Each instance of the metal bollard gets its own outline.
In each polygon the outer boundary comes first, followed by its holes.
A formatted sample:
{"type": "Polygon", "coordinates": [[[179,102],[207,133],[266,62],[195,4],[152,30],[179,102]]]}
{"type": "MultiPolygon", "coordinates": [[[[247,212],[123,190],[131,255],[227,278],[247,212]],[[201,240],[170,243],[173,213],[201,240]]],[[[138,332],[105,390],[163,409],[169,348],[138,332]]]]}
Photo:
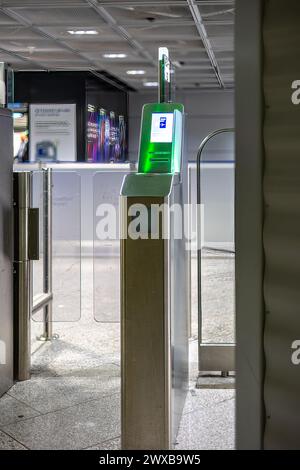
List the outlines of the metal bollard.
{"type": "Polygon", "coordinates": [[[14,230],[14,329],[14,375],[16,380],[26,380],[30,378],[30,362],[31,350],[30,323],[32,304],[32,265],[31,261],[39,258],[39,214],[38,209],[31,208],[31,188],[32,172],[15,172],[13,178],[14,230]]]}

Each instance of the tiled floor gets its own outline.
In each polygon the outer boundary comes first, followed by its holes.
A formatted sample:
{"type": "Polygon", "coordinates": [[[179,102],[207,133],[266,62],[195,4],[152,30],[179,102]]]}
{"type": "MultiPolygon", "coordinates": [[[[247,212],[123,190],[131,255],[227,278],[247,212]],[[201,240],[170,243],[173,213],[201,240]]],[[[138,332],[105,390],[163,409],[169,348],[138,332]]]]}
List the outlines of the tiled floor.
{"type": "MultiPolygon", "coordinates": [[[[59,339],[50,343],[39,343],[35,338],[41,331],[41,324],[34,322],[32,330],[32,377],[30,381],[16,383],[5,396],[0,399],[0,449],[92,449],[105,450],[120,448],[120,366],[119,323],[97,323],[91,314],[92,308],[92,275],[90,261],[84,259],[82,286],[82,313],[80,321],[67,323],[55,323],[54,332],[59,334],[59,339]]],[[[194,338],[190,344],[190,386],[178,435],[176,447],[180,449],[229,449],[234,447],[234,389],[195,389],[197,374],[196,360],[197,354],[197,342],[194,338]]],[[[227,260],[222,264],[223,270],[218,279],[222,276],[230,279],[232,263],[227,260]]],[[[217,269],[211,258],[208,274],[217,269]]],[[[225,331],[230,331],[230,317],[225,331]]],[[[226,289],[221,295],[226,297],[226,289]]]]}

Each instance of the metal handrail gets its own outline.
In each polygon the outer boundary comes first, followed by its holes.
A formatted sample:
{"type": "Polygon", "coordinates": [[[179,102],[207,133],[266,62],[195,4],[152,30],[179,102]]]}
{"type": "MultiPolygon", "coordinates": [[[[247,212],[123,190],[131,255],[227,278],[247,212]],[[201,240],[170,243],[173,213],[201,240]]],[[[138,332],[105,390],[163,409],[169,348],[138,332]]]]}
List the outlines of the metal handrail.
{"type": "MultiPolygon", "coordinates": [[[[197,153],[197,174],[196,172],[197,180],[197,213],[199,218],[200,213],[201,199],[201,187],[200,182],[201,170],[200,166],[201,162],[201,157],[204,149],[207,143],[215,136],[223,133],[234,132],[234,128],[222,128],[212,132],[205,137],[200,144],[197,153]]],[[[198,222],[197,224],[197,234],[198,232],[197,241],[197,277],[198,299],[198,343],[202,343],[202,308],[201,287],[201,242],[200,238],[199,233],[201,233],[198,229],[198,222]]],[[[199,350],[200,353],[200,347],[199,350]]]]}

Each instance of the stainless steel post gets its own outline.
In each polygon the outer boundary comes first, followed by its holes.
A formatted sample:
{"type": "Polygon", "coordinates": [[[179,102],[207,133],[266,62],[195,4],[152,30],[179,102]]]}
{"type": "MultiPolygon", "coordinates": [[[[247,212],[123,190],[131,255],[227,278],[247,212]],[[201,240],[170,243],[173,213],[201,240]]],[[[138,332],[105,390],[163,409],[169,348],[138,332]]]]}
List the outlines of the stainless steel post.
{"type": "Polygon", "coordinates": [[[123,449],[170,449],[174,446],[188,386],[188,311],[187,254],[184,237],[176,238],[171,209],[175,205],[183,206],[183,188],[178,175],[163,174],[158,175],[130,174],[124,180],[121,192],[121,360],[121,432],[123,449]],[[153,205],[166,208],[159,223],[159,236],[134,239],[127,235],[131,221],[130,210],[135,204],[142,204],[147,207],[150,218],[153,205]],[[169,228],[168,236],[164,238],[163,226],[169,228]]]}
{"type": "MultiPolygon", "coordinates": [[[[43,219],[43,237],[44,251],[43,266],[44,270],[43,291],[46,294],[52,295],[52,170],[50,167],[43,172],[43,206],[44,210],[43,219]]],[[[53,335],[52,328],[52,300],[43,307],[43,316],[44,328],[43,333],[40,339],[46,341],[52,340],[53,335]]]]}
{"type": "Polygon", "coordinates": [[[14,337],[15,345],[14,349],[15,353],[15,380],[26,380],[30,378],[30,357],[31,353],[30,346],[30,321],[32,302],[31,270],[32,268],[29,256],[29,212],[31,204],[31,172],[14,173],[14,254],[14,337]]]}

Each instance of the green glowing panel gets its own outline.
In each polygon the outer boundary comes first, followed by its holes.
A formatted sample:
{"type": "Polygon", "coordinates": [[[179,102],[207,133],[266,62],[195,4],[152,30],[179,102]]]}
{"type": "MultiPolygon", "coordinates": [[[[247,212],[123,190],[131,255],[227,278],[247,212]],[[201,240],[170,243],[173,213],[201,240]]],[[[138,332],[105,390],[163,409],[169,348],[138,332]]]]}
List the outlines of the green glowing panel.
{"type": "Polygon", "coordinates": [[[139,158],[138,173],[168,173],[172,174],[180,172],[181,166],[182,151],[183,121],[184,108],[182,104],[170,103],[156,103],[152,104],[146,104],[143,108],[139,158]]]}

